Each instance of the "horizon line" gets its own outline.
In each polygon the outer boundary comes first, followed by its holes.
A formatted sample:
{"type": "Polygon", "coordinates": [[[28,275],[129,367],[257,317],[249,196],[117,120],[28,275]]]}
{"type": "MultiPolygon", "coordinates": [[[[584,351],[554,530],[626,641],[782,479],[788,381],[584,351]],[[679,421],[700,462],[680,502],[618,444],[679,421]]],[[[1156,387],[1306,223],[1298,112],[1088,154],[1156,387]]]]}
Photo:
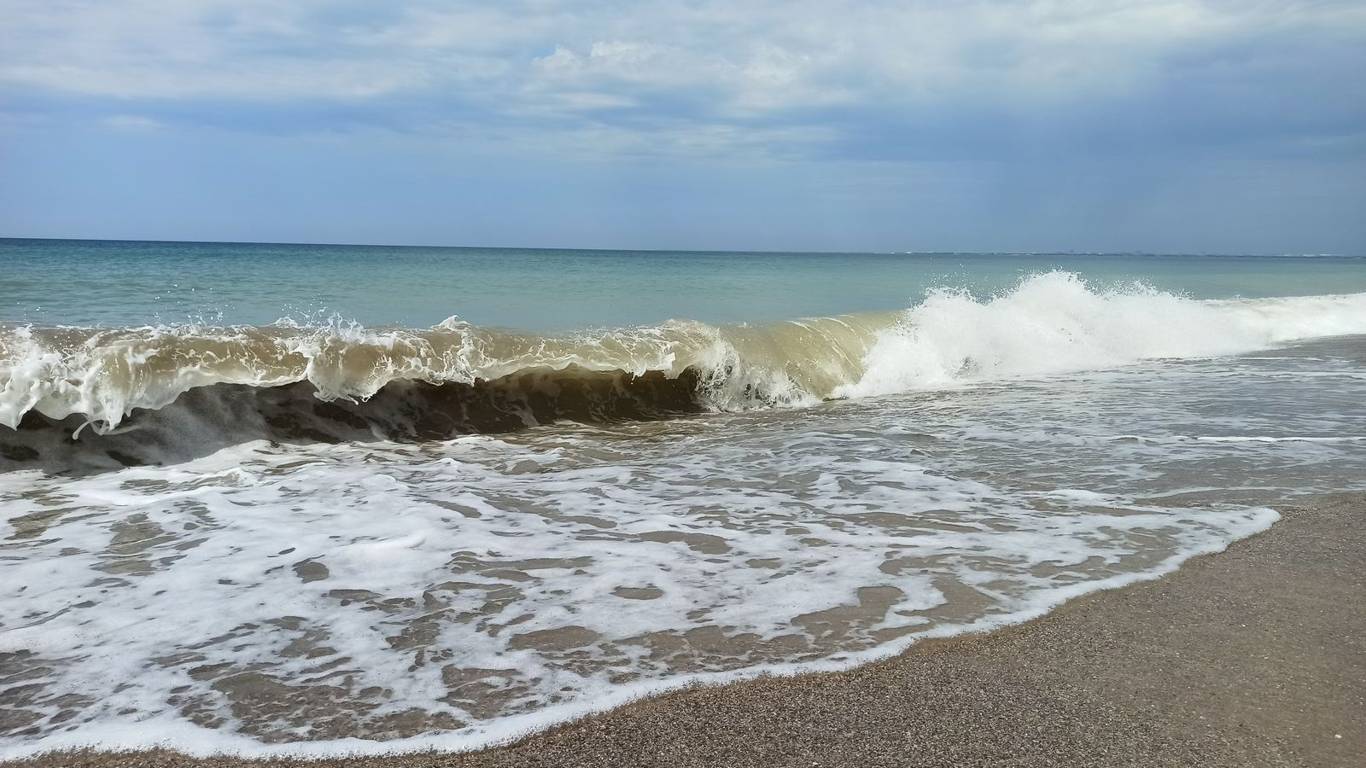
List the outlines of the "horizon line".
{"type": "Polygon", "coordinates": [[[283,246],[310,246],[344,248],[416,249],[598,252],[617,253],[662,253],[804,255],[946,255],[965,256],[986,255],[1009,256],[1194,256],[1240,258],[1363,258],[1361,254],[1321,252],[1282,253],[1264,252],[1257,253],[1208,251],[1084,250],[1070,249],[1056,250],[844,250],[673,248],[650,248],[482,245],[444,245],[400,243],[223,240],[137,238],[55,237],[39,237],[0,235],[0,241],[18,241],[203,245],[283,246]]]}

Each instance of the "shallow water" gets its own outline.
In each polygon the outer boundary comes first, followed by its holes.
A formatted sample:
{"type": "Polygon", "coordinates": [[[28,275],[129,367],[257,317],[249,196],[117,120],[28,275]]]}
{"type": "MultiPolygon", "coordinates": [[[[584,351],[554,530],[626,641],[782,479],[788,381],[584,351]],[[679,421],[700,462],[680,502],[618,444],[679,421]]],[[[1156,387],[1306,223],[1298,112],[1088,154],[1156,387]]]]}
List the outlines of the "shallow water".
{"type": "Polygon", "coordinates": [[[1366,479],[1366,296],[1337,294],[1289,299],[1197,300],[1145,289],[1108,290],[1066,273],[1038,272],[992,299],[938,292],[900,313],[739,327],[686,324],[543,338],[451,324],[433,329],[172,326],[126,330],[8,327],[0,399],[9,409],[0,444],[0,758],[66,745],[143,746],[165,742],[193,751],[329,753],[471,746],[690,681],[844,666],[893,652],[918,638],[1026,619],[1078,594],[1152,576],[1274,523],[1272,506],[1324,491],[1364,488],[1366,479]]]}

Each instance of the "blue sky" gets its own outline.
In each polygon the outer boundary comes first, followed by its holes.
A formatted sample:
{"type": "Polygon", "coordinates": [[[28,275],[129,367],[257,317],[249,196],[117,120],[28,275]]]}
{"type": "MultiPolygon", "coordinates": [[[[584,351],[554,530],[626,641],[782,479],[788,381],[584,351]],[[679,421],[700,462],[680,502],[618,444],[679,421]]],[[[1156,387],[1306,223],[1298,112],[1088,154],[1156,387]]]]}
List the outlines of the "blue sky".
{"type": "Polygon", "coordinates": [[[1366,253],[1366,2],[1043,1],[693,2],[340,2],[235,0],[0,0],[0,235],[582,247],[847,250],[1097,250],[1366,253]]]}

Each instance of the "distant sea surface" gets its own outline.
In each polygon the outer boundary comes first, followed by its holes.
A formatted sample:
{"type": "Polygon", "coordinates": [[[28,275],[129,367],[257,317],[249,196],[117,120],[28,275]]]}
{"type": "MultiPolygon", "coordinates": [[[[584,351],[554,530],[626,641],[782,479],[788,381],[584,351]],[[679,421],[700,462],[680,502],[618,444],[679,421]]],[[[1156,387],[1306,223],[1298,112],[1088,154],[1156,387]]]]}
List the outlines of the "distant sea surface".
{"type": "Polygon", "coordinates": [[[1276,523],[1275,506],[1323,492],[1366,489],[1366,259],[1347,256],[715,253],[74,241],[0,240],[0,760],[58,747],[175,747],[193,752],[331,754],[477,746],[674,686],[862,664],[918,640],[1027,620],[1079,594],[1153,577],[1276,523]]]}
{"type": "Polygon", "coordinates": [[[871,311],[904,309],[933,289],[966,289],[982,297],[1011,288],[1026,275],[1055,270],[1076,273],[1100,289],[1137,283],[1195,298],[1252,298],[1366,291],[1366,258],[1336,256],[1251,256],[892,253],[771,253],[452,248],[0,239],[0,322],[104,326],[199,322],[261,325],[285,318],[318,320],[334,315],[369,325],[428,327],[454,315],[473,324],[543,332],[650,324],[678,318],[714,323],[758,323],[871,311]]]}

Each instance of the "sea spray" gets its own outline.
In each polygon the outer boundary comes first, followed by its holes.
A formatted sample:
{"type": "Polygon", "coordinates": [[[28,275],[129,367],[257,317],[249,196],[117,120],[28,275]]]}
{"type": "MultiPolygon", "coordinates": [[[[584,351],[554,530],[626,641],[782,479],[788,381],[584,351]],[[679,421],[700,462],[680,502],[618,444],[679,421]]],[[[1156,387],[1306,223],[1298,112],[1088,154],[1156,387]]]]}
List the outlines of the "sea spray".
{"type": "Polygon", "coordinates": [[[677,378],[690,371],[700,406],[713,411],[810,404],[832,397],[856,397],[1060,372],[1106,368],[1152,358],[1188,358],[1248,351],[1303,338],[1366,332],[1366,294],[1239,300],[1195,300],[1137,285],[1124,289],[1096,290],[1075,274],[1053,272],[1030,275],[999,296],[979,300],[962,291],[940,290],[906,311],[808,319],[760,326],[717,326],[676,320],[661,325],[547,336],[481,328],[453,319],[428,329],[368,328],[335,319],[319,325],[212,327],[193,325],[111,329],[0,327],[0,424],[15,429],[29,411],[57,421],[73,416],[99,433],[111,430],[136,411],[163,409],[189,390],[221,384],[263,388],[302,383],[321,401],[365,402],[394,382],[474,385],[534,372],[560,373],[570,382],[581,372],[677,378]]]}

